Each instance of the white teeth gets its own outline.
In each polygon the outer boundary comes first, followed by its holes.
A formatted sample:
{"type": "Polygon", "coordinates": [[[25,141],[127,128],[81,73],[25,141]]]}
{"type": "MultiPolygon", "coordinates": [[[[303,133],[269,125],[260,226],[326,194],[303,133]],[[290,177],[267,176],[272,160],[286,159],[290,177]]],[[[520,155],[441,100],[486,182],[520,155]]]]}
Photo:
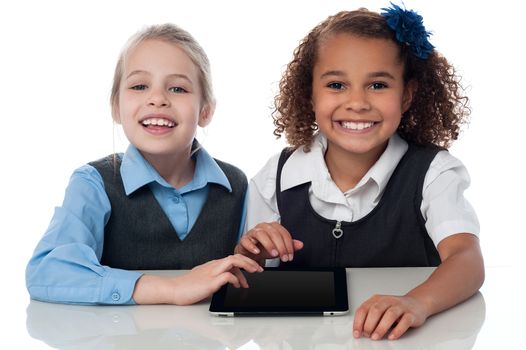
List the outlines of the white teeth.
{"type": "Polygon", "coordinates": [[[175,123],[172,121],[167,120],[162,118],[148,118],[150,119],[146,119],[141,122],[144,126],[152,125],[155,126],[163,126],[170,127],[170,128],[175,126],[175,123]]]}
{"type": "Polygon", "coordinates": [[[373,126],[374,124],[374,122],[355,122],[347,121],[343,121],[340,123],[344,128],[354,130],[361,130],[369,128],[373,126]]]}

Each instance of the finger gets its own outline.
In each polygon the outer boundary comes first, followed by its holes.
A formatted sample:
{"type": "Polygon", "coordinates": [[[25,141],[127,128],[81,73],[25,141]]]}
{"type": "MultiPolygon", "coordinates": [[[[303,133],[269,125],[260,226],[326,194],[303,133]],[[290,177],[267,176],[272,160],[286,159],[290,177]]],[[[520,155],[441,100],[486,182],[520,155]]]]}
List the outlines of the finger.
{"type": "Polygon", "coordinates": [[[231,284],[236,288],[240,288],[240,282],[237,276],[230,272],[224,272],[216,277],[217,282],[218,280],[219,286],[216,288],[218,289],[227,283],[231,284]]]}
{"type": "Polygon", "coordinates": [[[400,319],[398,323],[390,333],[388,337],[389,340],[393,340],[397,339],[403,335],[414,323],[415,319],[414,315],[407,313],[405,313],[400,319]]]}
{"type": "Polygon", "coordinates": [[[245,275],[244,274],[241,270],[237,268],[233,268],[232,271],[232,272],[238,279],[241,286],[241,287],[245,288],[249,288],[248,282],[245,275]]]}
{"type": "Polygon", "coordinates": [[[393,325],[400,317],[403,313],[402,309],[398,307],[389,307],[385,312],[382,317],[376,328],[371,335],[371,339],[376,340],[381,339],[389,330],[393,325]]]}
{"type": "Polygon", "coordinates": [[[295,240],[294,238],[293,243],[294,251],[296,251],[302,249],[304,246],[303,242],[298,240],[295,240]]]}
{"type": "Polygon", "coordinates": [[[254,228],[252,233],[251,238],[256,240],[261,246],[265,251],[262,257],[266,258],[274,258],[279,256],[279,251],[277,247],[274,239],[272,239],[272,235],[277,235],[276,231],[272,227],[270,224],[265,223],[263,224],[259,224],[254,228]]]}
{"type": "Polygon", "coordinates": [[[363,334],[368,337],[373,333],[383,316],[388,307],[388,304],[381,300],[371,304],[364,323],[363,334]]]}
{"type": "Polygon", "coordinates": [[[214,273],[218,275],[226,271],[228,271],[235,267],[244,269],[249,272],[260,272],[264,270],[257,262],[250,258],[240,254],[235,254],[219,260],[217,260],[217,265],[215,266],[214,273]]]}
{"type": "Polygon", "coordinates": [[[240,246],[248,252],[255,254],[259,254],[260,250],[257,246],[257,240],[256,240],[250,236],[252,230],[242,237],[239,243],[240,246]]]}
{"type": "Polygon", "coordinates": [[[276,250],[277,251],[271,251],[271,253],[274,257],[278,257],[284,262],[290,261],[290,255],[288,255],[293,253],[292,240],[289,232],[278,223],[277,222],[273,222],[264,227],[269,235],[276,250]]]}
{"type": "Polygon", "coordinates": [[[272,222],[271,225],[279,234],[284,244],[284,248],[285,250],[284,252],[280,252],[280,255],[283,261],[291,261],[293,260],[294,252],[294,246],[292,237],[288,230],[286,229],[280,224],[276,222],[272,222]]]}
{"type": "Polygon", "coordinates": [[[355,338],[359,338],[362,336],[363,332],[363,328],[365,320],[366,319],[369,307],[367,303],[364,303],[356,310],[353,323],[353,335],[355,338]]]}

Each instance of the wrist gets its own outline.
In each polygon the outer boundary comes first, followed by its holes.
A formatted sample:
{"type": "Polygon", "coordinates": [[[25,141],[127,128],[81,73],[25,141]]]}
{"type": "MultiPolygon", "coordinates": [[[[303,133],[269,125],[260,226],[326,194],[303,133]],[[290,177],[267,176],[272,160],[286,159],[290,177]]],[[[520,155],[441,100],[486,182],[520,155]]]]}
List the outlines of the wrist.
{"type": "Polygon", "coordinates": [[[420,293],[415,289],[406,294],[406,297],[412,298],[413,302],[417,304],[419,309],[424,313],[426,318],[436,313],[435,303],[432,297],[425,293],[420,293]]]}
{"type": "Polygon", "coordinates": [[[136,284],[133,294],[134,301],[138,304],[170,304],[169,289],[168,284],[168,280],[160,276],[146,275],[142,275],[139,279],[136,284]]]}

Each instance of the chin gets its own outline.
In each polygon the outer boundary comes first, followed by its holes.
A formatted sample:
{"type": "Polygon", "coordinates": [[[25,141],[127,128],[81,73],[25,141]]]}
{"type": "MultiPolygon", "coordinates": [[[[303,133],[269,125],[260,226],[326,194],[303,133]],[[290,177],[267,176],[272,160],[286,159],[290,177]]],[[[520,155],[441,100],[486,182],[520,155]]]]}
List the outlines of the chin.
{"type": "Polygon", "coordinates": [[[373,144],[366,142],[348,142],[350,143],[338,144],[337,147],[343,151],[350,154],[355,155],[364,155],[381,154],[385,149],[387,145],[387,141],[381,144],[373,144]]]}

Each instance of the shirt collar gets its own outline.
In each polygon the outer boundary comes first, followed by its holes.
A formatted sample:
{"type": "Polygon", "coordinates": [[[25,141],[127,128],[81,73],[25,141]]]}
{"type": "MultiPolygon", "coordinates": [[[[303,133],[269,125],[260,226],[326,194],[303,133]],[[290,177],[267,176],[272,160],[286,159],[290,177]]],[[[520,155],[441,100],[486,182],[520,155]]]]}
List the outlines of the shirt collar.
{"type": "Polygon", "coordinates": [[[196,166],[193,180],[187,185],[183,187],[187,192],[205,187],[209,183],[214,183],[222,186],[232,193],[231,185],[227,177],[215,160],[209,154],[203,147],[197,144],[198,149],[195,154],[196,160],[196,166]]]}
{"type": "Polygon", "coordinates": [[[305,152],[303,146],[294,151],[284,165],[282,170],[281,179],[281,190],[284,191],[293,187],[309,182],[331,178],[324,159],[324,155],[326,148],[326,138],[320,133],[318,133],[313,142],[310,149],[310,152],[305,152]]]}
{"type": "Polygon", "coordinates": [[[400,137],[396,132],[389,140],[385,150],[377,161],[369,170],[354,188],[348,192],[356,191],[369,181],[374,181],[377,186],[376,200],[383,192],[392,174],[396,168],[399,162],[406,152],[408,148],[407,142],[400,137]]]}
{"type": "MultiPolygon", "coordinates": [[[[330,174],[325,163],[324,156],[327,146],[327,142],[326,138],[323,134],[318,133],[313,141],[310,152],[305,152],[303,147],[299,148],[292,154],[283,167],[281,178],[281,186],[283,191],[308,182],[322,181],[330,178],[330,174]]],[[[388,144],[385,150],[378,160],[369,170],[352,191],[356,190],[372,179],[377,184],[379,196],[383,192],[392,174],[400,160],[406,152],[408,147],[407,142],[402,139],[398,134],[394,134],[389,140],[388,144]]]]}
{"type": "MultiPolygon", "coordinates": [[[[136,147],[130,144],[123,156],[120,171],[126,195],[128,195],[140,188],[152,182],[156,182],[165,187],[174,188],[167,181],[163,179],[155,169],[144,158],[136,147]]],[[[196,158],[196,165],[193,180],[178,191],[181,193],[185,193],[205,187],[209,183],[215,183],[225,187],[230,193],[232,189],[227,177],[219,166],[203,147],[196,144],[199,148],[194,155],[196,158]]]]}

